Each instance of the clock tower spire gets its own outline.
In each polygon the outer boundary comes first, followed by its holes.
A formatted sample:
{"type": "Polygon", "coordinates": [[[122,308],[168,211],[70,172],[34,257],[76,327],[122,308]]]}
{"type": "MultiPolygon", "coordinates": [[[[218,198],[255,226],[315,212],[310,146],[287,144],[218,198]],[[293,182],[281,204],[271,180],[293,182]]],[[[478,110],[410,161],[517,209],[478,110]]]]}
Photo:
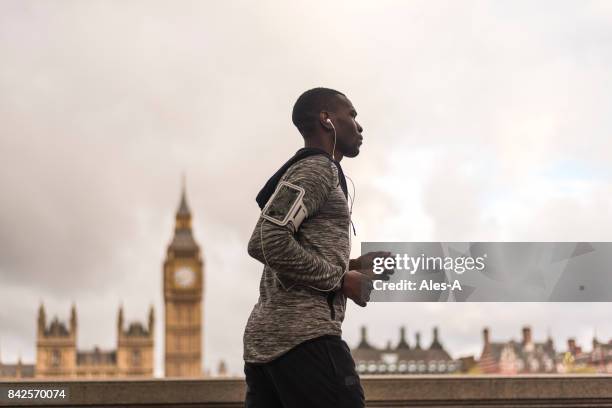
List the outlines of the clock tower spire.
{"type": "Polygon", "coordinates": [[[185,182],[183,176],[182,190],[179,204],[175,217],[174,235],[167,249],[163,270],[165,317],[165,377],[198,377],[202,375],[202,298],[204,282],[204,264],[199,246],[194,238],[192,228],[192,215],[187,202],[185,182]]]}
{"type": "Polygon", "coordinates": [[[187,229],[191,230],[191,212],[187,203],[186,194],[185,178],[183,174],[182,184],[182,188],[181,197],[178,209],[176,215],[176,224],[175,231],[179,229],[187,229]]]}

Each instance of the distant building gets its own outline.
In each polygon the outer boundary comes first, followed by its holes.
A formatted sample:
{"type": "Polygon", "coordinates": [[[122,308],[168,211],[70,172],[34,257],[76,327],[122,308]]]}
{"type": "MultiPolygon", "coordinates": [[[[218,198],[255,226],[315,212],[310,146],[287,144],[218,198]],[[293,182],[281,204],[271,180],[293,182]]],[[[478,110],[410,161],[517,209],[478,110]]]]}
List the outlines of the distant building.
{"type": "Polygon", "coordinates": [[[77,350],[76,344],[77,332],[77,320],[76,307],[72,305],[69,327],[55,317],[48,326],[46,322],[45,306],[41,305],[39,309],[36,348],[37,352],[35,374],[36,378],[117,377],[130,376],[153,377],[154,314],[153,308],[150,309],[148,325],[146,329],[141,323],[131,323],[128,328],[124,330],[123,308],[119,308],[117,327],[117,349],[104,351],[95,346],[93,350],[77,350]]]}
{"type": "Polygon", "coordinates": [[[612,339],[607,343],[601,343],[594,337],[592,341],[592,350],[589,352],[583,351],[581,347],[577,345],[574,338],[568,339],[568,347],[567,351],[558,355],[558,371],[566,373],[579,372],[606,373],[612,373],[612,339]]]}
{"type": "Polygon", "coordinates": [[[16,364],[4,364],[0,359],[0,380],[7,379],[25,379],[34,377],[35,367],[33,364],[23,364],[20,357],[19,357],[16,364]]]}
{"type": "Polygon", "coordinates": [[[433,340],[429,348],[422,348],[420,342],[420,333],[416,332],[416,342],[412,348],[406,340],[405,328],[400,328],[400,339],[396,347],[391,347],[390,341],[383,350],[368,344],[366,328],[362,326],[360,343],[352,352],[358,372],[362,374],[443,374],[459,372],[461,368],[461,363],[452,359],[439,341],[437,328],[433,328],[433,340]]]}
{"type": "Polygon", "coordinates": [[[459,357],[457,360],[459,361],[462,373],[472,374],[478,371],[478,361],[474,358],[476,357],[472,355],[470,356],[459,357]]]}
{"type": "Polygon", "coordinates": [[[590,354],[590,358],[589,365],[594,368],[595,368],[597,372],[604,373],[612,373],[612,340],[609,340],[608,343],[603,343],[599,342],[596,338],[593,338],[592,344],[593,348],[590,354]]]}
{"type": "Polygon", "coordinates": [[[192,216],[187,201],[184,184],[179,205],[175,218],[175,225],[173,237],[167,248],[162,274],[163,285],[165,320],[164,367],[166,377],[199,377],[203,376],[202,365],[203,350],[202,343],[203,316],[202,307],[204,282],[204,261],[201,250],[193,235],[192,226],[192,216]]]}
{"type": "Polygon", "coordinates": [[[482,373],[493,374],[553,373],[556,372],[556,354],[552,338],[549,337],[544,343],[535,343],[532,338],[531,328],[527,326],[523,328],[523,336],[520,342],[513,340],[505,342],[491,342],[489,328],[483,329],[483,350],[479,362],[479,368],[482,373]]]}

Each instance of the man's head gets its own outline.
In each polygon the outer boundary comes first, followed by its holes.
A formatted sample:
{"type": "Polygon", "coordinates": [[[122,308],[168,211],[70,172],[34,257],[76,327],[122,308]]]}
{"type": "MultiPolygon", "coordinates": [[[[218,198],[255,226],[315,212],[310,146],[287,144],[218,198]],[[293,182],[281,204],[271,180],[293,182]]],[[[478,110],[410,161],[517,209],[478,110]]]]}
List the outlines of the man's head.
{"type": "Polygon", "coordinates": [[[336,133],[336,156],[341,158],[342,156],[353,157],[357,156],[363,139],[361,135],[363,129],[355,119],[357,112],[348,98],[340,92],[332,89],[324,88],[314,88],[303,93],[295,103],[292,114],[292,121],[304,138],[307,145],[327,147],[330,152],[333,148],[334,128],[336,133]],[[330,119],[331,123],[326,120],[330,119]]]}

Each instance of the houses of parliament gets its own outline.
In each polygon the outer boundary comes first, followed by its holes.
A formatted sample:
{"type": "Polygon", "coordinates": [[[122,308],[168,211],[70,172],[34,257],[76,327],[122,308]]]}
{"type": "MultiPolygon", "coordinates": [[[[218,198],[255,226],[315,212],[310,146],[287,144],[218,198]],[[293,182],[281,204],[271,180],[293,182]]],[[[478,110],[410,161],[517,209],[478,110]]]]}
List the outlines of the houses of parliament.
{"type": "MultiPolygon", "coordinates": [[[[77,335],[78,323],[76,306],[72,305],[68,324],[64,323],[56,317],[48,321],[45,309],[42,303],[38,311],[36,342],[36,361],[34,365],[23,365],[20,360],[16,365],[0,365],[0,377],[72,378],[113,377],[152,377],[154,373],[154,349],[155,313],[151,305],[146,323],[124,321],[123,307],[119,307],[117,314],[117,345],[115,350],[103,351],[96,347],[92,350],[77,350],[77,335]]],[[[165,377],[202,377],[202,303],[204,280],[204,266],[200,248],[194,238],[191,224],[192,216],[187,202],[184,184],[176,214],[174,233],[165,255],[162,271],[164,302],[165,340],[164,345],[165,377]]]]}

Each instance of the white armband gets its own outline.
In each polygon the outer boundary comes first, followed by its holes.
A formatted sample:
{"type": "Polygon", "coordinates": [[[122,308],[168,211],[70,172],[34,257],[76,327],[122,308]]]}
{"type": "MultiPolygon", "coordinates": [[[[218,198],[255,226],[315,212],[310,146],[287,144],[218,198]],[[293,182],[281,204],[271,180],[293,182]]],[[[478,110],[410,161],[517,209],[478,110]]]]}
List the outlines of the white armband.
{"type": "Polygon", "coordinates": [[[281,181],[278,185],[275,191],[266,204],[261,214],[264,218],[278,225],[283,226],[291,224],[294,234],[297,230],[307,215],[306,207],[303,202],[303,197],[306,191],[301,187],[285,181],[281,181]]]}

